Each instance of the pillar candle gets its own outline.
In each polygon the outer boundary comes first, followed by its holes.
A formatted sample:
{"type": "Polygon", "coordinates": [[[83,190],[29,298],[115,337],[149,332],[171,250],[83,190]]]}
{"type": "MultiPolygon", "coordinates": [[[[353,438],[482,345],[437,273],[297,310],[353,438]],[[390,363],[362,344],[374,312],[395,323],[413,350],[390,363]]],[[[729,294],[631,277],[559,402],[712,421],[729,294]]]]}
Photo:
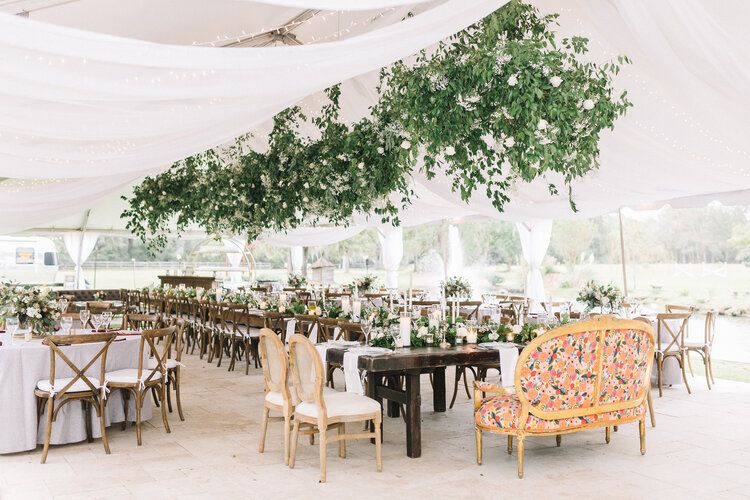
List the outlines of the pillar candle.
{"type": "Polygon", "coordinates": [[[404,347],[410,347],[411,329],[411,319],[409,315],[402,313],[399,319],[400,333],[401,340],[404,347]]]}
{"type": "Polygon", "coordinates": [[[362,305],[361,301],[357,299],[355,299],[352,304],[352,313],[353,317],[358,318],[360,317],[362,305]]]}
{"type": "Polygon", "coordinates": [[[351,312],[351,305],[350,300],[348,296],[342,296],[341,299],[341,304],[342,310],[344,314],[347,314],[351,312]]]}

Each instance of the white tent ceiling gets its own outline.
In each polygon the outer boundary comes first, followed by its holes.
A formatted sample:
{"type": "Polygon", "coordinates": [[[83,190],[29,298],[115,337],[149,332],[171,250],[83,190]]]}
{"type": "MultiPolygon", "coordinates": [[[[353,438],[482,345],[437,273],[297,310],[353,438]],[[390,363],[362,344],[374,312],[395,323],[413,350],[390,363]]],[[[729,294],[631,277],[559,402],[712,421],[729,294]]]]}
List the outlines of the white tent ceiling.
{"type": "MultiPolygon", "coordinates": [[[[740,19],[750,10],[744,1],[674,0],[575,0],[562,3],[551,0],[535,0],[544,12],[560,12],[560,35],[579,34],[591,38],[591,59],[602,62],[618,54],[628,54],[635,62],[623,70],[616,83],[628,91],[635,107],[602,138],[601,169],[573,185],[578,214],[571,213],[566,196],[549,196],[545,181],[519,186],[504,214],[499,214],[479,192],[467,206],[451,191],[448,179],[413,179],[420,199],[401,218],[409,225],[445,218],[478,215],[517,220],[599,215],[624,206],[658,205],[672,200],[676,207],[723,199],[735,203],[750,203],[750,159],[745,143],[750,127],[743,113],[750,108],[750,51],[750,36],[740,19]]],[[[274,42],[267,37],[251,38],[251,34],[280,26],[307,11],[288,6],[306,5],[305,0],[267,0],[275,6],[246,1],[136,0],[126,3],[109,0],[80,0],[59,5],[59,0],[17,0],[10,4],[0,1],[0,9],[10,12],[29,10],[33,19],[80,29],[167,44],[236,44],[261,45],[274,42]]],[[[146,144],[153,151],[170,152],[144,169],[143,151],[111,150],[98,165],[31,162],[0,161],[0,173],[7,177],[58,178],[39,185],[0,184],[0,213],[12,215],[0,221],[0,233],[33,228],[78,228],[85,209],[91,209],[89,228],[101,230],[124,230],[124,224],[117,218],[123,206],[118,196],[146,173],[154,172],[197,148],[184,137],[184,149],[167,148],[158,140],[146,144]],[[58,186],[54,196],[47,195],[52,186],[58,186]]],[[[288,58],[291,51],[308,51],[312,83],[291,86],[286,99],[278,99],[266,111],[264,120],[279,108],[333,81],[317,74],[333,68],[344,80],[344,111],[353,119],[362,115],[374,98],[375,75],[363,63],[343,71],[327,59],[349,41],[348,53],[354,62],[364,49],[386,29],[398,29],[408,8],[393,0],[388,9],[337,14],[322,12],[300,23],[293,33],[295,40],[278,41],[289,44],[329,41],[341,34],[342,42],[267,49],[247,48],[242,51],[274,50],[288,58]]],[[[0,84],[0,105],[19,114],[0,119],[0,159],[18,151],[12,137],[20,116],[19,96],[28,104],[27,87],[8,85],[14,75],[3,74],[0,84]]],[[[461,10],[455,2],[421,4],[415,9],[434,16],[438,8],[460,9],[463,24],[494,3],[488,11],[504,2],[478,2],[461,10]]],[[[265,129],[255,103],[246,113],[233,114],[234,132],[265,129]]],[[[21,46],[14,36],[25,33],[29,24],[11,23],[14,33],[0,31],[0,58],[21,46]]],[[[210,66],[229,49],[216,49],[207,56],[201,47],[188,47],[178,54],[210,66]]],[[[416,43],[405,30],[393,32],[391,57],[408,44],[425,46],[430,37],[425,35],[416,43]]],[[[207,133],[223,115],[206,115],[199,148],[220,143],[227,138],[207,133]]],[[[49,142],[26,140],[25,149],[43,157],[49,142]]],[[[43,64],[37,79],[57,77],[60,66],[43,64]]],[[[40,130],[50,133],[50,123],[35,115],[40,130]]],[[[354,222],[361,225],[378,225],[361,217],[354,222]]],[[[39,36],[33,49],[43,49],[44,38],[39,36]]],[[[59,104],[51,91],[49,109],[59,104]]],[[[319,7],[337,0],[318,0],[319,7]]],[[[147,46],[149,51],[162,50],[157,46],[147,46]]],[[[370,0],[371,5],[389,0],[370,0]]],[[[99,41],[99,35],[84,36],[99,41]]],[[[235,65],[241,59],[230,55],[235,65]]]]}

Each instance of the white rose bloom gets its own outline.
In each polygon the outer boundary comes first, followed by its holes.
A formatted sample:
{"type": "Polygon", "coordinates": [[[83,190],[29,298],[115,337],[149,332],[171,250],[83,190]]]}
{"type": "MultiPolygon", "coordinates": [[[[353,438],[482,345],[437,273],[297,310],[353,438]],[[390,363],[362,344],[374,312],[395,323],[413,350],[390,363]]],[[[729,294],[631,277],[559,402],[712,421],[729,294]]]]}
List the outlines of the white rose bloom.
{"type": "Polygon", "coordinates": [[[377,332],[376,338],[378,338],[379,339],[384,337],[384,333],[383,332],[379,332],[378,334],[377,332]]]}
{"type": "Polygon", "coordinates": [[[26,309],[26,316],[33,318],[36,317],[40,317],[38,309],[34,307],[30,307],[26,309]]]}
{"type": "Polygon", "coordinates": [[[384,148],[382,147],[378,147],[377,150],[378,153],[382,155],[383,153],[384,155],[384,148]]]}
{"type": "Polygon", "coordinates": [[[424,326],[420,326],[422,327],[419,327],[417,335],[420,339],[428,334],[428,327],[424,326]]]}
{"type": "Polygon", "coordinates": [[[540,130],[546,130],[548,123],[546,120],[542,119],[540,119],[539,123],[538,121],[537,129],[540,130]]]}
{"type": "Polygon", "coordinates": [[[587,99],[583,101],[582,106],[585,110],[589,110],[593,109],[594,105],[594,104],[593,100],[589,99],[587,99]]]}
{"type": "Polygon", "coordinates": [[[449,156],[453,156],[455,153],[456,152],[454,147],[452,146],[448,146],[445,150],[445,154],[449,156]]]}
{"type": "Polygon", "coordinates": [[[512,87],[516,85],[518,83],[518,79],[516,75],[512,75],[508,78],[507,83],[508,85],[512,87]]]}
{"type": "Polygon", "coordinates": [[[546,331],[545,329],[540,327],[534,330],[535,336],[539,336],[544,334],[546,331]]]}
{"type": "Polygon", "coordinates": [[[267,303],[265,301],[261,301],[259,304],[259,309],[264,310],[267,308],[267,303]]]}
{"type": "Polygon", "coordinates": [[[279,306],[278,312],[280,313],[284,313],[286,310],[287,309],[283,306],[279,306]]]}
{"type": "Polygon", "coordinates": [[[509,148],[513,147],[515,145],[515,141],[513,137],[512,136],[507,138],[506,138],[504,142],[505,146],[509,148]]]}
{"type": "Polygon", "coordinates": [[[488,334],[488,338],[493,341],[497,340],[499,338],[499,334],[495,332],[488,334]]]}
{"type": "Polygon", "coordinates": [[[364,168],[364,164],[363,162],[359,162],[357,165],[357,168],[361,170],[365,169],[364,168]]]}
{"type": "Polygon", "coordinates": [[[401,148],[405,149],[409,149],[411,148],[411,144],[409,140],[405,140],[400,144],[401,148]]]}
{"type": "Polygon", "coordinates": [[[561,77],[557,76],[552,76],[554,77],[550,78],[550,83],[552,86],[556,88],[560,86],[562,82],[563,81],[561,77]]]}
{"type": "Polygon", "coordinates": [[[522,328],[522,326],[520,325],[513,325],[511,326],[511,330],[514,334],[518,334],[521,332],[522,328]]]}

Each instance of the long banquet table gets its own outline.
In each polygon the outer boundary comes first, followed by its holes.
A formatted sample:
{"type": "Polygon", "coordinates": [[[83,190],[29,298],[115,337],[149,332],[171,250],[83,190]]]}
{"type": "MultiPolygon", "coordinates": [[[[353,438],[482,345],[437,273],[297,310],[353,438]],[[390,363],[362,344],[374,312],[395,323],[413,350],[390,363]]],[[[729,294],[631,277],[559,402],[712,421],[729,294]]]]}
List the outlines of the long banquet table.
{"type": "MultiPolygon", "coordinates": [[[[50,348],[37,339],[26,342],[16,339],[11,345],[7,334],[0,336],[3,343],[0,347],[0,454],[14,453],[35,449],[38,443],[43,443],[44,424],[38,425],[34,390],[39,380],[50,379],[50,348]]],[[[51,444],[63,444],[86,440],[86,429],[81,405],[71,401],[62,408],[53,424],[51,444]]],[[[137,368],[140,336],[120,336],[109,346],[106,369],[110,371],[127,368],[137,368]]],[[[101,348],[101,344],[82,344],[62,347],[63,352],[78,366],[84,366],[101,348]]],[[[107,425],[125,420],[120,390],[113,390],[107,395],[106,416],[107,425]]],[[[58,359],[56,363],[56,378],[73,376],[67,364],[58,359]]],[[[92,431],[95,438],[101,437],[96,412],[92,410],[92,431]]],[[[150,398],[145,398],[142,413],[143,421],[151,418],[150,398]]],[[[85,373],[93,377],[99,377],[100,365],[98,361],[85,373]]],[[[131,397],[129,416],[135,415],[134,402],[131,397]]]]}
{"type": "MultiPolygon", "coordinates": [[[[363,355],[358,358],[358,368],[367,372],[367,395],[381,403],[385,399],[392,404],[404,404],[406,415],[406,440],[407,456],[414,458],[421,457],[421,403],[420,374],[431,373],[433,384],[433,408],[435,412],[446,412],[446,402],[445,373],[447,366],[500,363],[499,351],[495,349],[480,349],[475,344],[458,347],[443,348],[435,347],[405,348],[396,350],[393,354],[372,356],[363,355]],[[388,383],[388,378],[401,375],[405,377],[405,391],[388,383]]],[[[343,365],[343,360],[346,349],[333,347],[326,350],[326,361],[343,365]]]]}

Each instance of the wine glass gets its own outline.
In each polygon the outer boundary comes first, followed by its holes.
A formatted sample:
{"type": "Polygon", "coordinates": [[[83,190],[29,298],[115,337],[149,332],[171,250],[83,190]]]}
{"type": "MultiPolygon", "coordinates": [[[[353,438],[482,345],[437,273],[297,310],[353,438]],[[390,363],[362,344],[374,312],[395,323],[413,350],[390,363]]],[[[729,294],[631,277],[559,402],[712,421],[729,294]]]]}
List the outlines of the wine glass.
{"type": "Polygon", "coordinates": [[[84,329],[88,328],[88,325],[89,319],[91,315],[89,310],[88,309],[84,309],[79,312],[79,317],[82,324],[82,328],[84,329]]]}
{"type": "Polygon", "coordinates": [[[70,330],[72,329],[73,319],[72,317],[68,316],[63,316],[60,321],[60,325],[62,334],[65,335],[69,334],[70,330]]]}
{"type": "Polygon", "coordinates": [[[9,344],[13,344],[13,337],[18,329],[19,325],[19,321],[17,317],[7,317],[6,320],[6,330],[8,334],[9,338],[9,344]]]}
{"type": "Polygon", "coordinates": [[[94,314],[92,315],[91,316],[91,323],[93,326],[95,331],[99,331],[103,321],[103,315],[101,314],[94,314]]]}
{"type": "Polygon", "coordinates": [[[372,325],[372,320],[370,316],[367,316],[362,318],[360,322],[361,328],[365,338],[365,343],[369,342],[370,337],[369,336],[372,325]]]}
{"type": "Polygon", "coordinates": [[[69,304],[69,303],[68,299],[64,298],[60,298],[59,300],[58,298],[58,305],[61,313],[65,313],[69,304]]]}
{"type": "Polygon", "coordinates": [[[111,321],[112,321],[113,317],[113,312],[111,311],[106,311],[102,312],[103,325],[105,329],[109,329],[111,321]]]}

